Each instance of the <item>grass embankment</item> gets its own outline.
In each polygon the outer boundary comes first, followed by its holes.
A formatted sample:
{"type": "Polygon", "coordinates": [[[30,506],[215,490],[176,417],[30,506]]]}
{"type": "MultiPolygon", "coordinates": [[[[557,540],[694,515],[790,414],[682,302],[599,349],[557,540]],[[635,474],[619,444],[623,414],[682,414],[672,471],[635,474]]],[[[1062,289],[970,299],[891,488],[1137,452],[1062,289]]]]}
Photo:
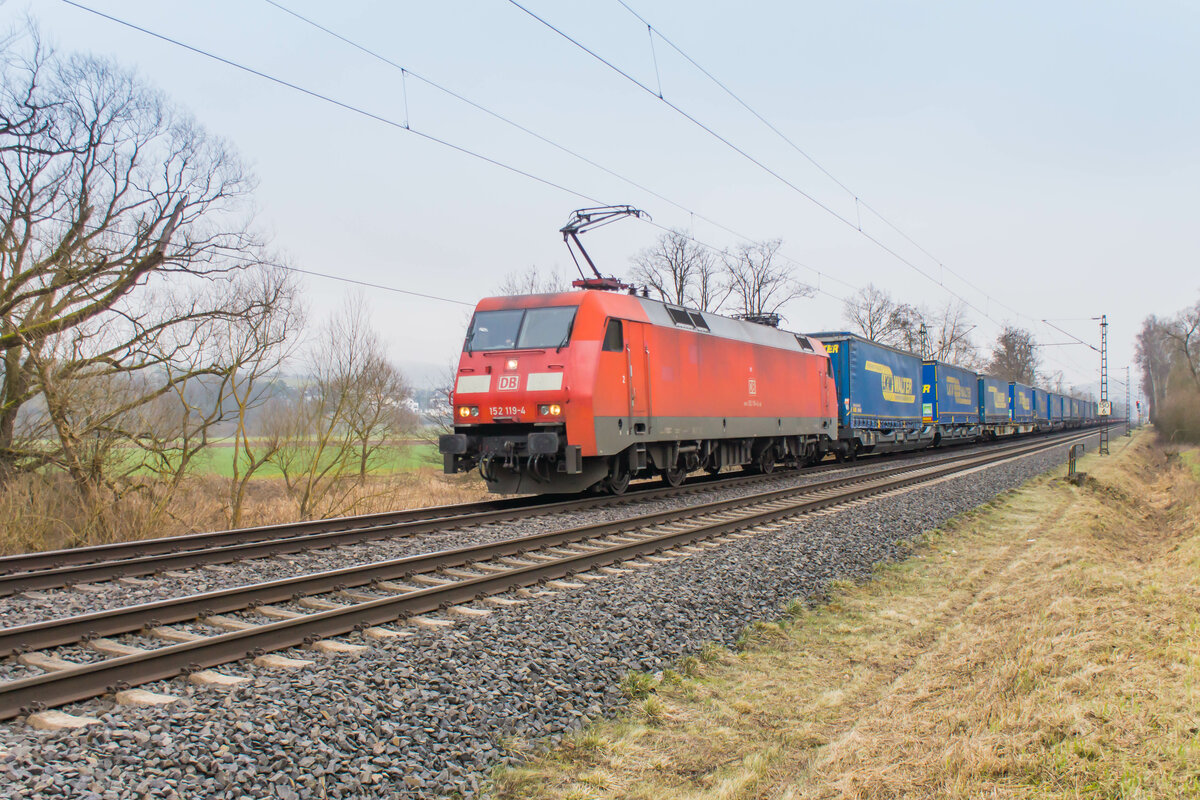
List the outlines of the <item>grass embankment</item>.
{"type": "Polygon", "coordinates": [[[1080,465],[1090,476],[1080,488],[1046,475],[925,537],[912,558],[880,569],[869,583],[835,586],[827,603],[809,611],[793,603],[795,613],[779,623],[753,626],[736,652],[711,648],[699,659],[686,659],[622,720],[601,722],[520,769],[498,772],[495,793],[502,798],[715,798],[1072,797],[1200,797],[1200,481],[1181,459],[1168,459],[1146,432],[1133,439],[1114,438],[1111,457],[1088,456],[1080,465]]]}
{"type": "MultiPolygon", "coordinates": [[[[117,506],[105,509],[104,525],[97,524],[98,515],[81,504],[73,487],[63,479],[27,476],[8,485],[0,495],[0,555],[106,543],[110,541],[142,539],[231,527],[229,480],[216,475],[191,475],[177,488],[165,506],[143,493],[130,494],[117,506]]],[[[367,514],[409,508],[475,501],[491,497],[477,474],[443,476],[440,469],[426,466],[383,474],[371,473],[365,481],[352,480],[328,494],[331,499],[319,507],[318,515],[367,514]]],[[[281,478],[255,477],[249,488],[240,521],[240,527],[287,523],[299,520],[298,506],[281,478]]]]}

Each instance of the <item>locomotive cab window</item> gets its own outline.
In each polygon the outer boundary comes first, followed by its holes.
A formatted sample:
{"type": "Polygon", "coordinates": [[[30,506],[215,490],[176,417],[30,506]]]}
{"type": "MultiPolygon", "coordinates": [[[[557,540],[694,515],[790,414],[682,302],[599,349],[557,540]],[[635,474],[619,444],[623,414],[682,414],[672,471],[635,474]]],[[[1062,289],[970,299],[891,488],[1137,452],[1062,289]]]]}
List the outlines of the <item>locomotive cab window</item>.
{"type": "Polygon", "coordinates": [[[512,309],[477,312],[471,323],[464,346],[467,352],[519,349],[566,347],[569,340],[577,306],[561,306],[525,309],[512,309]]]}
{"type": "Polygon", "coordinates": [[[476,313],[469,328],[464,349],[468,351],[481,351],[510,349],[514,348],[524,313],[524,309],[511,309],[513,310],[483,311],[476,313]]]}
{"type": "Polygon", "coordinates": [[[534,308],[526,310],[517,343],[517,348],[539,348],[562,347],[568,343],[576,310],[574,306],[558,307],[534,308]]]}
{"type": "Polygon", "coordinates": [[[620,352],[624,350],[623,333],[623,325],[621,320],[611,318],[608,322],[603,343],[602,350],[608,352],[620,352]]]}

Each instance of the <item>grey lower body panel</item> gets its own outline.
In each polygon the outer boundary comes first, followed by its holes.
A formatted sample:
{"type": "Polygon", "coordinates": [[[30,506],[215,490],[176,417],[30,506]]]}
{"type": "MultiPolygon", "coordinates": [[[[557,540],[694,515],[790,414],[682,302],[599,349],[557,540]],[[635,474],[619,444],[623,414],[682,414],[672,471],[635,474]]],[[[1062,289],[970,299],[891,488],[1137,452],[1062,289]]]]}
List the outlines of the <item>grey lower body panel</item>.
{"type": "Polygon", "coordinates": [[[796,464],[818,459],[835,436],[835,418],[711,418],[603,417],[594,419],[598,454],[584,457],[580,445],[568,441],[565,429],[534,429],[524,426],[503,431],[480,426],[442,437],[439,446],[444,456],[447,475],[477,468],[491,491],[498,493],[577,493],[598,486],[608,489],[632,476],[750,464],[764,469],[779,461],[796,464]]]}
{"type": "Polygon", "coordinates": [[[730,417],[596,417],[595,422],[596,447],[598,455],[615,455],[636,444],[776,437],[835,437],[837,428],[835,418],[805,417],[780,417],[762,418],[730,417]]]}

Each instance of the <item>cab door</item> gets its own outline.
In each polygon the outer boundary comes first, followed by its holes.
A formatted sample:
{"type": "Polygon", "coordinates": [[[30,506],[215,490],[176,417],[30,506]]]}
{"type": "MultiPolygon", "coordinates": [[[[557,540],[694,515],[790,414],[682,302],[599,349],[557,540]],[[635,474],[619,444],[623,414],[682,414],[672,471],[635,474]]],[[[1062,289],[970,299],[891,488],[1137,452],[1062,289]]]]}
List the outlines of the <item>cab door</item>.
{"type": "Polygon", "coordinates": [[[649,381],[649,356],[647,330],[647,324],[631,321],[625,321],[625,347],[629,410],[629,429],[635,434],[645,434],[649,432],[651,405],[649,381]]]}

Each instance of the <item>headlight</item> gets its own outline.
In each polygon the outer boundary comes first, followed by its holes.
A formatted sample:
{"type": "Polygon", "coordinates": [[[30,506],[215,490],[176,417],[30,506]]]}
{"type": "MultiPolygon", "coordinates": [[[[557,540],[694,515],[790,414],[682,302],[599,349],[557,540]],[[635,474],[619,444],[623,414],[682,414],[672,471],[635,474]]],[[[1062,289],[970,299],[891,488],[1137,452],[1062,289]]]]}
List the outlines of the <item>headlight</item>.
{"type": "Polygon", "coordinates": [[[562,407],[558,404],[542,404],[538,406],[538,413],[542,416],[559,416],[562,412],[562,407]]]}
{"type": "Polygon", "coordinates": [[[479,409],[476,407],[471,407],[463,406],[458,408],[458,416],[463,418],[476,417],[479,415],[479,409]]]}
{"type": "Polygon", "coordinates": [[[518,359],[508,359],[506,363],[506,369],[511,371],[517,369],[518,365],[518,359]]]}
{"type": "Polygon", "coordinates": [[[553,416],[557,416],[561,415],[562,411],[562,407],[557,404],[551,404],[549,408],[549,414],[553,416]]]}

